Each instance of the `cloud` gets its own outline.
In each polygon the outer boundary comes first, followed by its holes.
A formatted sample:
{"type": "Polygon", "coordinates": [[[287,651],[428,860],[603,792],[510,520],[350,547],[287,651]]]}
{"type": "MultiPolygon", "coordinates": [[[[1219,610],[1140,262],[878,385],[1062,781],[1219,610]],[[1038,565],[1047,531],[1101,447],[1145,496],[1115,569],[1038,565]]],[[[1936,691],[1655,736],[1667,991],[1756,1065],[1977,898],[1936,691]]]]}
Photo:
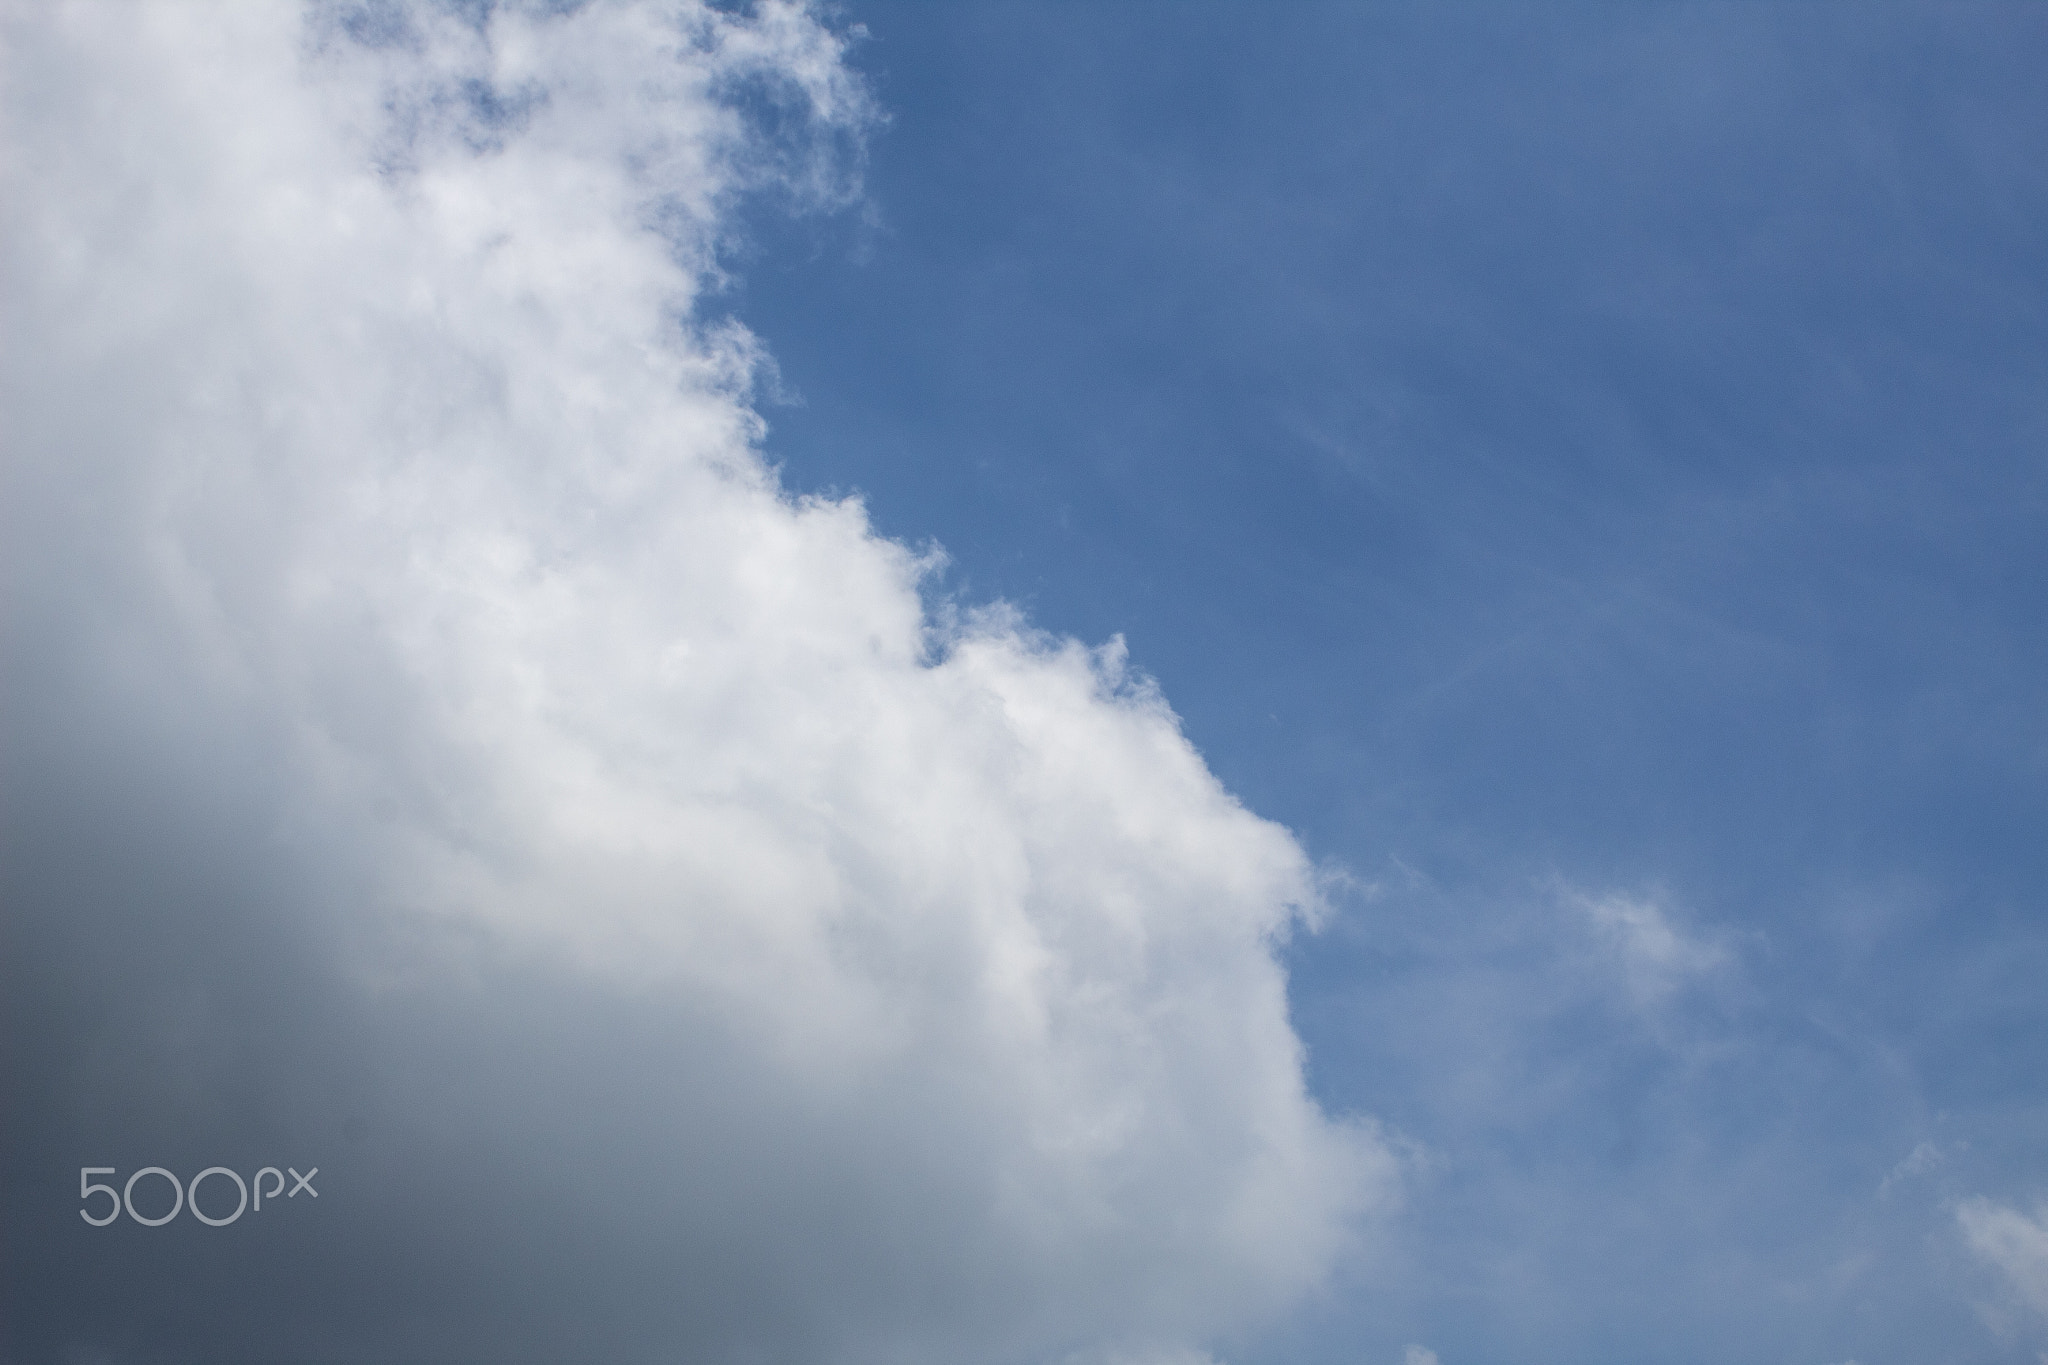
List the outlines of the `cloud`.
{"type": "Polygon", "coordinates": [[[1435,1352],[1419,1345],[1410,1344],[1404,1351],[1403,1365],[1439,1365],[1439,1358],[1435,1352]]]}
{"type": "Polygon", "coordinates": [[[1957,1217],[1970,1251],[1999,1271],[2017,1296],[2035,1311],[2048,1315],[2048,1210],[2041,1210],[2033,1217],[1980,1197],[1964,1201],[1957,1209],[1957,1217]]]}
{"type": "Polygon", "coordinates": [[[50,1248],[7,1274],[16,1354],[259,1360],[288,1338],[338,1360],[1183,1358],[1314,1286],[1394,1186],[1394,1162],[1368,1123],[1333,1121],[1307,1095],[1275,946],[1318,906],[1315,873],[1293,838],[1226,793],[1121,648],[1046,637],[1002,606],[927,616],[920,601],[934,562],[872,533],[860,501],[794,497],[776,482],[749,399],[760,343],[706,303],[748,194],[806,209],[846,203],[871,110],[832,30],[798,6],[491,7],[25,7],[7,16],[5,720],[9,1090],[32,1098],[7,1134],[8,1244],[50,1248]],[[325,1221],[94,1240],[47,1172],[105,1158],[127,1164],[319,1161],[325,1221]]]}
{"type": "Polygon", "coordinates": [[[1946,1164],[1950,1155],[1933,1141],[1921,1141],[1885,1175],[1878,1186],[1879,1198],[1887,1198],[1895,1187],[1903,1182],[1931,1172],[1946,1164]]]}
{"type": "Polygon", "coordinates": [[[1567,897],[1587,917],[1599,937],[1618,956],[1631,995],[1639,1005],[1651,1005],[1670,995],[1681,984],[1725,966],[1730,956],[1725,944],[1688,934],[1674,924],[1664,909],[1654,899],[1641,899],[1616,893],[1595,897],[1571,891],[1567,897]]]}

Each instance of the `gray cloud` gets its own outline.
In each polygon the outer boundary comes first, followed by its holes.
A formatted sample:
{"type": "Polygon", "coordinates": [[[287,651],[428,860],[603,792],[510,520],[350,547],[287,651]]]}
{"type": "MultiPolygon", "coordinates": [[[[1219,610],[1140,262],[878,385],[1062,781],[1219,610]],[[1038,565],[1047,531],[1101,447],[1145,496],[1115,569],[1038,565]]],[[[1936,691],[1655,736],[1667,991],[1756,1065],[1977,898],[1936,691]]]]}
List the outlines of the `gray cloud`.
{"type": "Polygon", "coordinates": [[[698,308],[741,196],[772,187],[801,206],[840,203],[868,106],[831,32],[797,7],[768,4],[746,18],[702,8],[360,9],[24,8],[7,18],[5,816],[8,1331],[20,1360],[1179,1359],[1312,1287],[1393,1188],[1394,1162],[1368,1125],[1331,1120],[1307,1095],[1274,945],[1319,906],[1313,872],[1295,841],[1224,792],[1121,650],[1041,637],[1003,608],[930,619],[919,605],[927,561],[871,532],[859,502],[791,498],[765,465],[747,393],[759,344],[698,308]],[[224,1228],[81,1224],[78,1167],[320,1165],[322,1194],[224,1228]]]}

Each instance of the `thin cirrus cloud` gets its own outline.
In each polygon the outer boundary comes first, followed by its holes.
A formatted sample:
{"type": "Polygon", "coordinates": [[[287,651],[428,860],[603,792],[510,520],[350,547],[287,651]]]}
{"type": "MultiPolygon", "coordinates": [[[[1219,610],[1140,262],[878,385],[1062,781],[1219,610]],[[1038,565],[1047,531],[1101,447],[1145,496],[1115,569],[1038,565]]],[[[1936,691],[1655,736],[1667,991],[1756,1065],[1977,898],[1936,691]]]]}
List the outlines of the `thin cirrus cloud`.
{"type": "Polygon", "coordinates": [[[1581,912],[1601,942],[1617,961],[1631,998],[1641,1006],[1657,1004],[1685,984],[1727,967],[1732,957],[1726,944],[1708,936],[1686,931],[1656,898],[1631,896],[1617,891],[1598,896],[1566,891],[1565,898],[1581,912]]]}
{"type": "Polygon", "coordinates": [[[1955,1212],[1966,1244],[1976,1256],[1996,1270],[2012,1293],[2033,1311],[2048,1317],[2048,1209],[2037,1209],[2034,1217],[1980,1196],[1964,1201],[1955,1212]]]}
{"type": "Polygon", "coordinates": [[[1044,637],[1006,608],[925,610],[930,557],[873,534],[859,501],[792,498],[776,481],[749,396],[762,348],[705,303],[744,199],[765,192],[805,210],[847,203],[872,105],[841,62],[843,38],[794,5],[736,15],[710,7],[316,7],[310,12],[91,5],[8,18],[6,703],[9,1065],[29,1105],[8,1131],[9,1243],[49,1250],[10,1269],[9,1331],[21,1356],[257,1359],[294,1340],[330,1359],[895,1359],[1184,1359],[1312,1289],[1397,1190],[1397,1164],[1369,1122],[1330,1117],[1308,1095],[1275,946],[1319,908],[1317,874],[1294,839],[1225,792],[1120,648],[1044,637]],[[326,1197],[313,1215],[231,1239],[199,1228],[83,1230],[57,1172],[85,1163],[258,1164],[317,1159],[326,1197]]]}

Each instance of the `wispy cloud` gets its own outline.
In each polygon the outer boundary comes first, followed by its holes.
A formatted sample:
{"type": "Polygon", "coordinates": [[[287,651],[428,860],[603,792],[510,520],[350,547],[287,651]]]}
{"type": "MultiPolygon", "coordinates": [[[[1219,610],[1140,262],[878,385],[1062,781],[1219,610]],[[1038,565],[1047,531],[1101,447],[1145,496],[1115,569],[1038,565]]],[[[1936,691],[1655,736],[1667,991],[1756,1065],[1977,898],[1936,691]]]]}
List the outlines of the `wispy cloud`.
{"type": "Polygon", "coordinates": [[[1567,890],[1566,899],[1580,911],[1619,964],[1631,997],[1640,1005],[1655,1005],[1687,982],[1715,972],[1729,964],[1732,955],[1724,942],[1681,928],[1658,900],[1611,892],[1596,896],[1567,890]]]}
{"type": "Polygon", "coordinates": [[[1967,1245],[1975,1255],[1999,1272],[2016,1297],[2035,1311],[2048,1316],[2048,1209],[2040,1209],[2032,1216],[1982,1197],[1965,1200],[1955,1212],[1967,1245]]]}
{"type": "Polygon", "coordinates": [[[1934,1141],[1921,1141],[1889,1171],[1880,1182],[1878,1193],[1881,1198],[1888,1197],[1894,1188],[1902,1183],[1930,1173],[1945,1165],[1950,1158],[1949,1152],[1934,1141]]]}

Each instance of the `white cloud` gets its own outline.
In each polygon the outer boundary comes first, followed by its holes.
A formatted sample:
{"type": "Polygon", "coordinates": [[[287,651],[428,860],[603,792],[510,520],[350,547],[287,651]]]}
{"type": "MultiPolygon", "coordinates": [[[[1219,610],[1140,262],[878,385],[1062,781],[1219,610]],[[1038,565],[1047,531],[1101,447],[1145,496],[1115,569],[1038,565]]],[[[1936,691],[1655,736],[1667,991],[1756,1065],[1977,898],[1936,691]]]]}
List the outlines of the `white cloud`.
{"type": "Polygon", "coordinates": [[[1569,891],[1567,898],[1586,916],[1600,938],[1618,958],[1632,998],[1640,1005],[1655,1004],[1683,983],[1723,967],[1731,957],[1725,944],[1682,931],[1657,901],[1614,893],[1596,897],[1569,891]]]}
{"type": "Polygon", "coordinates": [[[1403,1365],[1439,1365],[1439,1358],[1435,1352],[1419,1345],[1411,1344],[1404,1350],[1403,1365]]]}
{"type": "MultiPolygon", "coordinates": [[[[995,1359],[1026,1353],[1181,1353],[1302,1293],[1391,1189],[1393,1160],[1367,1127],[1330,1120],[1307,1095],[1273,942],[1318,905],[1314,873],[1295,841],[1223,791],[1123,650],[1043,637],[1000,608],[935,623],[921,612],[919,556],[872,533],[859,502],[790,498],[764,463],[747,395],[757,343],[698,310],[738,195],[772,180],[815,202],[845,195],[843,145],[870,115],[831,34],[794,6],[765,2],[750,20],[695,6],[502,6],[478,29],[447,7],[323,9],[310,28],[278,8],[88,5],[11,12],[6,40],[7,650],[24,674],[6,719],[26,780],[67,772],[107,732],[204,808],[246,799],[271,818],[207,857],[289,860],[287,917],[341,947],[362,999],[412,1023],[375,1061],[392,1130],[485,1150],[531,1192],[568,1170],[603,1171],[647,1197],[573,1207],[588,1229],[501,1253],[487,1238],[358,1248],[378,1264],[467,1258],[503,1303],[562,1305],[575,1247],[617,1246],[603,1331],[689,1337],[704,1360],[774,1348],[794,1358],[995,1359]],[[764,138],[736,109],[778,102],[801,132],[764,138]],[[690,1300],[664,1264],[745,1286],[690,1300]],[[547,1016],[547,1048],[505,1064],[547,1016]]],[[[394,1321],[357,1324],[358,1344],[407,1330],[394,1321]]]]}
{"type": "Polygon", "coordinates": [[[2032,1217],[1979,1196],[1964,1202],[1957,1208],[1957,1217],[1967,1243],[1973,1253],[1999,1271],[2017,1296],[2034,1310],[2048,1315],[2048,1209],[2040,1210],[2032,1217]]]}
{"type": "Polygon", "coordinates": [[[1948,1153],[1933,1141],[1921,1141],[1889,1171],[1879,1184],[1878,1193],[1881,1198],[1888,1197],[1893,1189],[1901,1183],[1936,1170],[1948,1161],[1948,1153]]]}

